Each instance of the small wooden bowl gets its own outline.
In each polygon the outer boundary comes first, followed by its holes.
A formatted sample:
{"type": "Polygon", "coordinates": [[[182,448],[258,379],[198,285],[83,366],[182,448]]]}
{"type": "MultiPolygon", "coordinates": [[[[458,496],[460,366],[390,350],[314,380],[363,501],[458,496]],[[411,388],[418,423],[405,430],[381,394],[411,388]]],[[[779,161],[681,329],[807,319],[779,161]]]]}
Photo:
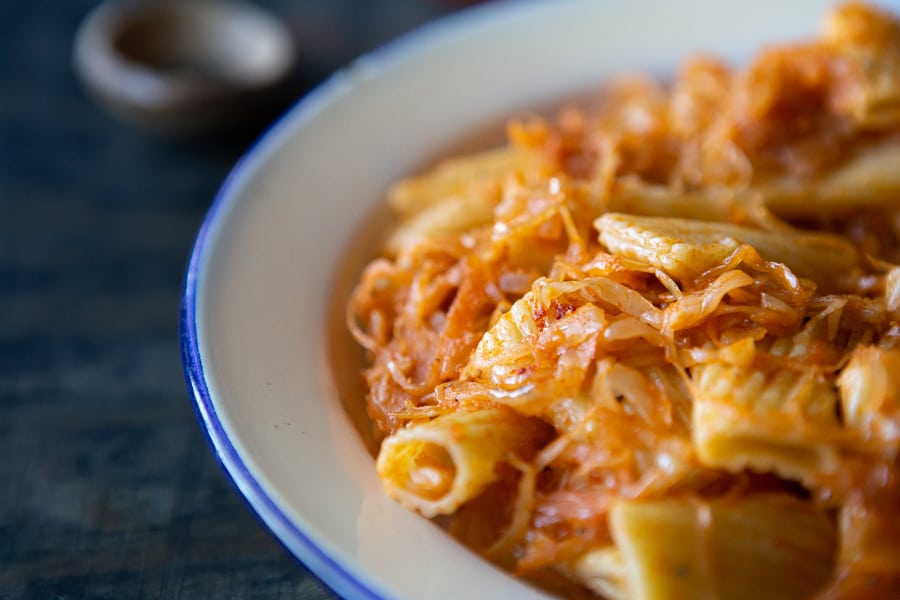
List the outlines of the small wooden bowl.
{"type": "Polygon", "coordinates": [[[131,0],[119,1],[111,0],[99,6],[86,17],[77,34],[74,47],[74,67],[85,86],[101,105],[123,119],[155,131],[173,134],[199,134],[239,125],[279,100],[288,89],[296,61],[296,51],[290,32],[278,19],[254,6],[233,0],[131,0]]]}

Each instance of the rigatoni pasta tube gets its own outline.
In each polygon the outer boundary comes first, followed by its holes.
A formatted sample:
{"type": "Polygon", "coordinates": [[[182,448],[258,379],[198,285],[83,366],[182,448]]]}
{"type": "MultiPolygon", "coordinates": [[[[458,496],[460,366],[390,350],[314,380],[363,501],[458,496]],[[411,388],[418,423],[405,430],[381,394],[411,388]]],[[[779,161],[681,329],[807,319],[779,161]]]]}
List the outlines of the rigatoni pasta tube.
{"type": "Polygon", "coordinates": [[[400,181],[391,188],[388,195],[390,206],[399,217],[405,220],[431,206],[461,195],[472,195],[486,185],[490,189],[510,173],[526,165],[525,158],[520,150],[512,146],[503,146],[492,150],[470,155],[465,155],[445,160],[425,174],[400,181]]]}
{"type": "Polygon", "coordinates": [[[800,373],[784,369],[765,369],[718,363],[708,363],[694,367],[692,381],[694,392],[693,417],[693,440],[700,462],[709,467],[736,471],[747,468],[763,472],[772,471],[785,478],[812,484],[822,474],[833,472],[837,468],[838,458],[835,444],[840,431],[835,415],[838,400],[831,381],[813,371],[800,373]]]}
{"type": "Polygon", "coordinates": [[[405,221],[394,231],[385,243],[385,251],[392,255],[399,255],[405,250],[431,237],[443,234],[464,232],[491,223],[495,204],[499,196],[499,188],[493,191],[487,189],[480,195],[471,194],[454,196],[444,201],[430,205],[405,221]]]}
{"type": "Polygon", "coordinates": [[[610,512],[610,525],[614,540],[625,559],[629,592],[634,600],[718,599],[749,600],[764,598],[771,600],[807,598],[823,586],[831,574],[836,541],[834,527],[824,512],[809,504],[789,496],[773,495],[758,495],[740,499],[726,498],[710,501],[698,499],[675,499],[647,502],[618,502],[610,512]]]}
{"type": "Polygon", "coordinates": [[[844,288],[843,279],[858,270],[862,259],[851,243],[835,234],[797,231],[772,232],[724,223],[714,223],[696,220],[661,217],[643,217],[609,212],[595,220],[594,226],[599,232],[600,240],[612,253],[646,262],[665,271],[679,281],[691,280],[721,261],[743,244],[753,246],[763,259],[786,264],[796,275],[814,280],[821,291],[830,292],[844,288]]]}
{"type": "Polygon", "coordinates": [[[608,211],[646,216],[687,218],[711,222],[730,222],[752,224],[772,223],[772,215],[785,219],[800,219],[846,215],[863,209],[893,211],[896,196],[900,191],[900,170],[894,168],[900,158],[900,144],[890,141],[864,149],[834,170],[808,180],[800,180],[792,176],[777,177],[746,189],[713,186],[694,190],[674,190],[669,186],[649,183],[633,178],[621,178],[608,202],[608,211]]]}
{"type": "Polygon", "coordinates": [[[547,438],[547,426],[539,420],[525,417],[505,407],[455,412],[440,416],[431,421],[399,430],[384,440],[376,462],[376,469],[388,494],[406,507],[415,510],[429,518],[453,513],[464,503],[480,494],[486,486],[497,479],[496,466],[511,456],[530,456],[547,438]]]}
{"type": "Polygon", "coordinates": [[[866,149],[839,168],[810,182],[800,182],[793,178],[784,177],[764,184],[756,191],[769,209],[778,216],[789,219],[827,215],[842,215],[863,209],[890,210],[894,208],[896,195],[900,189],[900,171],[895,167],[900,156],[900,145],[888,142],[866,149]]]}

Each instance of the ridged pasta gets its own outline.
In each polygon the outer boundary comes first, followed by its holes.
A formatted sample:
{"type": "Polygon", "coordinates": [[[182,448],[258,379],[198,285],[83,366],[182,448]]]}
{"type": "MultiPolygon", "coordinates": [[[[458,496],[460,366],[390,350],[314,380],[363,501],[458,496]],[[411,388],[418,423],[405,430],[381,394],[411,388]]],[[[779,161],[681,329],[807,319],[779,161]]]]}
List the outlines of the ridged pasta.
{"type": "Polygon", "coordinates": [[[595,224],[599,232],[601,242],[613,253],[646,262],[663,270],[679,281],[691,281],[720,263],[744,244],[755,248],[764,260],[783,263],[797,275],[815,281],[824,292],[839,290],[847,286],[840,281],[857,273],[861,262],[855,247],[842,237],[829,234],[794,231],[779,231],[773,232],[730,224],[663,217],[643,217],[613,213],[609,213],[599,217],[595,224]]]}
{"type": "Polygon", "coordinates": [[[532,456],[545,439],[546,428],[540,423],[506,409],[494,408],[481,410],[454,412],[437,418],[427,423],[397,431],[382,444],[376,464],[376,470],[384,483],[387,493],[404,505],[428,517],[453,513],[465,502],[475,497],[497,478],[497,464],[512,458],[532,456]]]}
{"type": "Polygon", "coordinates": [[[832,383],[824,376],[814,371],[800,372],[775,367],[767,369],[716,363],[695,366],[693,374],[694,406],[692,429],[698,457],[703,464],[735,471],[746,469],[774,472],[786,478],[814,484],[819,475],[834,472],[838,467],[839,450],[836,442],[841,435],[837,417],[838,398],[832,383]]]}
{"type": "Polygon", "coordinates": [[[823,511],[790,497],[760,495],[739,499],[725,498],[711,501],[693,500],[671,500],[660,502],[620,502],[609,512],[613,538],[624,556],[631,597],[649,600],[712,599],[754,600],[761,597],[773,600],[790,600],[809,597],[828,581],[833,563],[836,535],[833,525],[823,511]]]}

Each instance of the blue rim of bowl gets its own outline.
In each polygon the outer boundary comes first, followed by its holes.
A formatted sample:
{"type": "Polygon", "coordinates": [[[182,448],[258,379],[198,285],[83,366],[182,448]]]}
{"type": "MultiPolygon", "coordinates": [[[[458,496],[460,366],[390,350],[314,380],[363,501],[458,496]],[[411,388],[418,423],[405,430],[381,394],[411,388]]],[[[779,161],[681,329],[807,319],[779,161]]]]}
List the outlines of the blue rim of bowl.
{"type": "Polygon", "coordinates": [[[194,412],[218,461],[233,485],[251,508],[286,548],[314,574],[333,590],[349,597],[379,600],[383,598],[357,576],[322,549],[293,522],[277,504],[250,470],[226,432],[218,414],[206,380],[197,329],[197,308],[198,276],[211,229],[231,193],[235,181],[248,157],[257,149],[261,141],[285,120],[287,114],[277,121],[273,127],[257,141],[237,164],[218,192],[198,233],[185,276],[180,312],[179,332],[183,368],[188,391],[193,401],[194,412]]]}
{"type": "Polygon", "coordinates": [[[198,281],[212,229],[218,226],[220,216],[234,201],[233,190],[243,176],[252,157],[291,121],[305,113],[313,114],[337,92],[336,76],[332,76],[307,95],[274,122],[249,148],[231,170],[216,195],[198,231],[185,273],[179,314],[179,332],[182,363],[187,389],[191,398],[195,415],[216,458],[232,484],[255,513],[284,546],[319,579],[344,597],[377,600],[386,599],[368,584],[324,550],[286,515],[252,472],[230,438],[219,416],[206,379],[197,328],[198,281]]]}
{"type": "Polygon", "coordinates": [[[362,64],[379,66],[385,68],[425,43],[430,38],[445,39],[477,21],[491,23],[495,18],[528,12],[524,8],[544,4],[541,0],[518,2],[500,0],[471,6],[435,19],[360,57],[348,66],[337,71],[298,101],[273,123],[248,149],[231,170],[214,198],[195,239],[184,278],[180,309],[179,330],[182,362],[187,389],[197,418],[220,466],[251,508],[286,548],[317,577],[337,593],[348,598],[383,600],[388,597],[376,589],[376,585],[345,566],[301,529],[276,502],[249,468],[230,438],[219,416],[206,379],[197,328],[198,280],[205,257],[211,232],[219,223],[219,217],[234,201],[233,189],[244,176],[250,162],[291,123],[313,117],[318,110],[340,96],[352,82],[355,66],[362,64]]]}
{"type": "Polygon", "coordinates": [[[206,379],[197,328],[197,309],[198,281],[208,246],[211,230],[218,226],[221,214],[234,202],[233,190],[244,175],[248,165],[267,143],[286,127],[288,122],[302,119],[302,115],[314,115],[322,104],[326,104],[340,92],[343,71],[338,71],[302,98],[272,123],[238,160],[217,192],[196,236],[185,273],[179,314],[179,333],[182,363],[187,390],[191,398],[195,415],[218,462],[233,485],[249,506],[289,552],[330,588],[344,597],[374,600],[386,600],[373,587],[324,550],[287,516],[251,471],[228,435],[219,416],[206,379]]]}
{"type": "MultiPolygon", "coordinates": [[[[192,283],[186,288],[180,312],[180,333],[182,358],[188,390],[192,396],[195,415],[202,424],[207,441],[215,452],[217,460],[231,481],[252,509],[296,558],[325,583],[335,591],[341,590],[346,593],[355,593],[351,597],[383,599],[355,575],[326,553],[299,528],[290,519],[266,492],[248,468],[227,435],[219,418],[204,378],[202,361],[197,340],[196,323],[196,286],[192,283]]],[[[192,257],[190,273],[196,273],[197,265],[192,257]]],[[[192,276],[188,276],[189,282],[196,279],[192,276]]]]}

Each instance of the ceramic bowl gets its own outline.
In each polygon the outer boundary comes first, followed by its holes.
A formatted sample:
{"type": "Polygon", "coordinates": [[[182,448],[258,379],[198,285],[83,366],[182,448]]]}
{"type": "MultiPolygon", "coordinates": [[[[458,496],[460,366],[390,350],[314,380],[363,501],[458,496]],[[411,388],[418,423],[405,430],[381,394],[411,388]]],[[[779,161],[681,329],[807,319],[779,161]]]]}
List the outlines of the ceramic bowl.
{"type": "Polygon", "coordinates": [[[825,0],[722,2],[715,0],[556,0],[488,3],[435,22],[352,64],[304,98],[248,152],[222,187],[199,234],[187,274],[182,313],[183,357],[190,390],[214,451],[240,491],[284,545],[339,594],[349,598],[391,598],[403,600],[541,598],[544,594],[483,561],[424,519],[400,507],[384,495],[376,477],[357,375],[363,359],[344,328],[344,302],[364,262],[375,254],[385,223],[382,199],[390,183],[421,168],[435,158],[501,139],[504,119],[517,112],[541,109],[596,89],[611,75],[638,70],[666,76],[685,58],[698,51],[710,51],[739,64],[764,44],[813,36],[829,3],[825,0]]]}

